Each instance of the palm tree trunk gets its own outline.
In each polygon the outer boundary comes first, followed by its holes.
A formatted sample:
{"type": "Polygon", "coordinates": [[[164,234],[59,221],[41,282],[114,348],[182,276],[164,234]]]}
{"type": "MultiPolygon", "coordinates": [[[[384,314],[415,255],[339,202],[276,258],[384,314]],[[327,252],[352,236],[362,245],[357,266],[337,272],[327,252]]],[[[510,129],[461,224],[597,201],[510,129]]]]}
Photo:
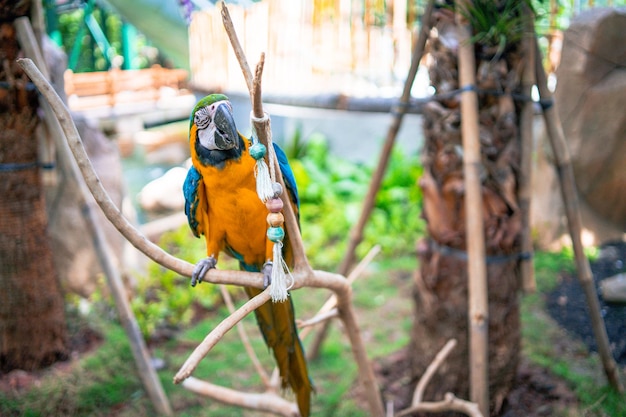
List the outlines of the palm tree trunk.
{"type": "MultiPolygon", "coordinates": [[[[436,33],[430,40],[430,51],[433,63],[430,68],[431,83],[441,98],[425,106],[424,121],[425,144],[423,152],[424,174],[419,183],[423,193],[424,213],[428,226],[428,238],[418,244],[419,269],[415,276],[415,317],[409,346],[411,375],[416,382],[440,348],[451,338],[456,338],[459,343],[426,391],[425,400],[440,400],[447,391],[468,399],[469,391],[467,248],[465,221],[461,116],[458,89],[457,40],[453,12],[442,8],[437,14],[436,33]]],[[[514,44],[503,49],[476,47],[476,75],[479,107],[482,195],[489,305],[489,392],[491,413],[498,411],[511,388],[516,374],[520,349],[520,325],[518,295],[520,284],[519,262],[521,258],[520,234],[522,223],[518,195],[520,152],[519,117],[523,102],[516,102],[512,96],[520,91],[520,73],[523,62],[519,46],[514,44]]]]}
{"type": "Polygon", "coordinates": [[[0,177],[0,373],[16,369],[31,370],[40,368],[67,356],[67,331],[65,319],[63,296],[54,268],[52,254],[46,231],[47,223],[40,172],[37,162],[37,143],[34,132],[38,122],[37,107],[37,94],[22,71],[15,62],[20,53],[13,26],[10,22],[17,17],[27,15],[30,2],[20,2],[0,1],[0,59],[2,64],[0,73],[0,177]]]}

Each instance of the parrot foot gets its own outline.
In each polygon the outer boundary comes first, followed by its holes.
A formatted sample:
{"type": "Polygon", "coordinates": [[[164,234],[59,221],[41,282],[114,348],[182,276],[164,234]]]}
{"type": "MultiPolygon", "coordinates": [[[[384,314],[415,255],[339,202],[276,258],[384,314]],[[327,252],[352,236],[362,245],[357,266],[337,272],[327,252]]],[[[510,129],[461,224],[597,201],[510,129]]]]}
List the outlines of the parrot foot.
{"type": "Polygon", "coordinates": [[[263,273],[263,288],[266,289],[271,283],[271,278],[273,266],[273,264],[270,260],[263,265],[261,272],[263,273]]]}
{"type": "Polygon", "coordinates": [[[192,273],[191,282],[191,286],[194,287],[201,282],[205,274],[211,269],[216,267],[217,260],[212,256],[207,258],[200,261],[196,264],[192,273]]]}

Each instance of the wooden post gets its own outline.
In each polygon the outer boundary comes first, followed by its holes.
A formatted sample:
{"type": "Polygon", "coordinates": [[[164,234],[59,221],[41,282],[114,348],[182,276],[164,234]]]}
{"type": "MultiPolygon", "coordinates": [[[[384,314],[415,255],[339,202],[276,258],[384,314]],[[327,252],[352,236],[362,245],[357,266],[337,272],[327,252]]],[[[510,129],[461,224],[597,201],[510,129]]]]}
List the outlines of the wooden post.
{"type": "MultiPolygon", "coordinates": [[[[139,376],[158,414],[169,416],[173,415],[171,407],[156,373],[150,362],[150,357],[142,335],[129,303],[127,295],[119,272],[114,266],[104,233],[98,224],[93,205],[86,199],[89,193],[75,160],[72,156],[67,143],[64,139],[64,133],[48,102],[41,99],[41,104],[45,114],[45,119],[55,141],[63,171],[79,185],[78,202],[84,217],[88,232],[92,238],[95,249],[108,283],[122,324],[127,333],[138,370],[139,376]]],[[[22,17],[15,21],[18,37],[27,56],[31,57],[47,74],[45,63],[28,18],[22,17]]],[[[20,62],[21,66],[37,86],[41,88],[32,71],[38,69],[26,67],[20,62]]]]}
{"type": "MultiPolygon", "coordinates": [[[[522,218],[521,243],[521,252],[526,253],[533,253],[533,248],[530,219],[532,190],[532,176],[533,136],[534,103],[531,99],[532,88],[535,83],[535,54],[534,50],[535,44],[534,27],[533,23],[534,15],[528,6],[524,6],[525,33],[522,43],[524,52],[524,68],[522,74],[522,93],[526,98],[520,115],[521,137],[521,147],[520,170],[518,190],[518,198],[522,218]]],[[[520,261],[520,270],[523,290],[527,293],[532,293],[536,291],[536,285],[534,271],[533,258],[529,257],[520,261]]]]}
{"type": "Polygon", "coordinates": [[[489,415],[488,366],[488,297],[485,256],[485,245],[482,200],[482,187],[480,178],[481,162],[481,153],[479,137],[478,102],[476,90],[474,46],[470,39],[471,27],[458,10],[471,8],[471,1],[456,0],[455,5],[459,39],[458,63],[459,69],[459,85],[462,90],[461,97],[461,112],[465,198],[466,236],[468,259],[468,306],[470,397],[471,401],[477,403],[483,415],[489,415]]]}
{"type": "Polygon", "coordinates": [[[537,84],[542,102],[543,113],[549,140],[553,151],[570,235],[572,241],[579,280],[585,294],[592,326],[599,352],[607,378],[611,386],[618,392],[622,393],[624,389],[619,377],[619,372],[612,354],[594,283],[590,265],[584,253],[581,238],[582,226],[574,175],[569,151],[552,95],[547,86],[547,78],[542,63],[540,51],[536,44],[535,49],[536,57],[535,61],[537,84]]]}

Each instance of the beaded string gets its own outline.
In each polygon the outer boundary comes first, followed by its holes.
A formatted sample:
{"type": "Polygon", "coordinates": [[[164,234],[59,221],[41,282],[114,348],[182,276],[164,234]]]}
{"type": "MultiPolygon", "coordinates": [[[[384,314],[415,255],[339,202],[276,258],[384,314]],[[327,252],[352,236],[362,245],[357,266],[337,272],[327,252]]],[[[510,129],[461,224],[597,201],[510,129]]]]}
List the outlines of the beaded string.
{"type": "Polygon", "coordinates": [[[265,145],[259,142],[254,123],[265,123],[268,127],[270,123],[269,115],[265,113],[263,118],[255,118],[251,111],[252,143],[249,150],[250,154],[256,161],[255,170],[257,194],[265,204],[269,212],[266,219],[268,224],[267,237],[273,244],[273,258],[271,262],[272,266],[270,293],[273,302],[284,302],[288,296],[288,290],[294,285],[294,280],[282,255],[283,241],[285,234],[283,226],[284,222],[284,217],[282,213],[283,203],[280,197],[283,191],[281,184],[276,181],[275,162],[275,155],[272,148],[271,129],[267,129],[267,137],[269,152],[265,145]],[[268,162],[266,165],[265,158],[266,153],[268,157],[268,162]],[[289,277],[290,283],[286,285],[289,277]]]}

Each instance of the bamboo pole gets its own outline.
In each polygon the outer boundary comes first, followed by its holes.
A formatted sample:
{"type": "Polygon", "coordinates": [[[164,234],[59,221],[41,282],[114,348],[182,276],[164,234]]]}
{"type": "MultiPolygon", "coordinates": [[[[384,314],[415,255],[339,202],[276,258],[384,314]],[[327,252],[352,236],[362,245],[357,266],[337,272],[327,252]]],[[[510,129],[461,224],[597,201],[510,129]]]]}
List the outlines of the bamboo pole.
{"type": "MultiPolygon", "coordinates": [[[[41,105],[44,110],[45,120],[55,141],[57,150],[60,154],[59,161],[64,172],[77,183],[79,190],[78,197],[78,204],[81,208],[87,229],[87,233],[91,236],[97,256],[109,285],[121,323],[126,332],[136,364],[139,376],[154,407],[158,414],[169,416],[173,415],[171,407],[156,373],[150,362],[150,357],[142,335],[135,317],[131,309],[121,276],[113,264],[111,254],[104,233],[98,224],[93,205],[87,198],[89,193],[77,164],[70,152],[63,130],[50,105],[47,101],[41,99],[41,105]]],[[[28,18],[22,17],[15,20],[15,25],[21,45],[27,56],[31,57],[47,74],[45,62],[37,43],[28,18]]],[[[17,61],[31,79],[40,90],[44,87],[46,78],[31,61],[17,61]]]]}
{"type": "Polygon", "coordinates": [[[542,103],[550,103],[551,105],[543,105],[543,115],[550,142],[553,152],[569,230],[573,246],[576,265],[578,272],[578,278],[585,294],[593,331],[595,336],[599,354],[602,361],[605,373],[610,384],[617,392],[624,393],[624,388],[619,378],[619,371],[612,355],[604,322],[602,317],[597,293],[594,285],[592,272],[587,258],[584,253],[581,238],[582,226],[574,175],[569,151],[552,95],[547,86],[547,77],[541,62],[541,53],[536,44],[535,49],[535,62],[537,83],[542,103]]]}
{"type": "MultiPolygon", "coordinates": [[[[533,248],[530,219],[532,191],[532,175],[533,135],[534,102],[530,99],[533,85],[535,84],[535,54],[534,50],[535,44],[534,27],[533,23],[534,15],[528,6],[524,6],[525,18],[525,34],[522,42],[523,46],[525,63],[522,74],[522,94],[528,98],[523,105],[520,118],[521,132],[521,148],[520,169],[518,189],[518,200],[522,218],[521,241],[521,252],[526,253],[533,253],[533,248]]],[[[523,290],[527,293],[534,293],[536,289],[534,271],[533,258],[529,257],[520,261],[520,271],[523,290]]]]}
{"type": "MultiPolygon", "coordinates": [[[[387,168],[388,162],[411,97],[411,91],[424,51],[430,28],[430,23],[434,0],[429,0],[421,22],[419,35],[414,47],[411,64],[400,100],[391,110],[393,118],[388,130],[376,170],[371,180],[361,213],[358,221],[350,232],[350,238],[346,254],[339,267],[338,274],[346,276],[355,261],[357,247],[363,238],[363,232],[375,204],[375,200],[387,168]]],[[[318,357],[323,343],[327,335],[331,322],[327,320],[319,330],[309,349],[309,358],[313,359],[318,357]]]]}
{"type": "Polygon", "coordinates": [[[456,0],[455,5],[459,39],[458,59],[460,88],[464,90],[461,94],[461,111],[465,200],[466,234],[468,261],[468,305],[470,396],[471,401],[477,403],[483,415],[489,415],[488,366],[488,297],[486,269],[481,180],[480,181],[481,153],[479,137],[478,104],[477,94],[475,90],[475,60],[473,44],[470,39],[471,28],[460,11],[471,7],[471,0],[456,0]]]}

